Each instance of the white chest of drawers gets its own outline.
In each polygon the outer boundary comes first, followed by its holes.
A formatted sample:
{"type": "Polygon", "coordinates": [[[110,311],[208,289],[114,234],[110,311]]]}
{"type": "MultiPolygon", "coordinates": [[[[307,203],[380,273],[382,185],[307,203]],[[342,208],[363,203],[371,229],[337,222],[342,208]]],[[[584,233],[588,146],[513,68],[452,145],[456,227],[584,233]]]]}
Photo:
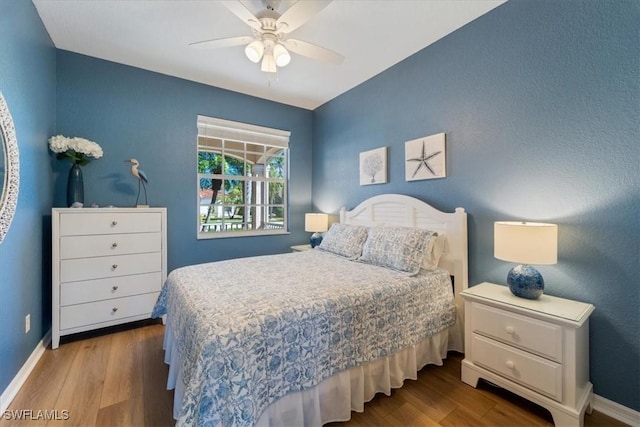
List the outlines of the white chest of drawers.
{"type": "Polygon", "coordinates": [[[53,208],[52,213],[52,349],[58,348],[61,336],[143,319],[149,317],[167,273],[166,260],[166,208],[53,208]]]}
{"type": "Polygon", "coordinates": [[[594,309],[594,305],[543,295],[538,300],[528,300],[513,296],[507,287],[483,282],[462,292],[465,303],[465,358],[462,363],[462,381],[476,388],[479,378],[483,378],[534,402],[550,411],[556,426],[583,426],[584,412],[592,408],[592,385],[589,381],[589,317],[594,309]]]}

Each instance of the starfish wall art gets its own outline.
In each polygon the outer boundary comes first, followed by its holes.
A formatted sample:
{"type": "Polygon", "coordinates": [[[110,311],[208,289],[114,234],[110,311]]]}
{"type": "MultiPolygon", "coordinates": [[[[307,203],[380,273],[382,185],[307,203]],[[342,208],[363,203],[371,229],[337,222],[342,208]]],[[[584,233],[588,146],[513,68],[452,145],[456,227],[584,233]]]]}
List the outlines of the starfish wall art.
{"type": "Polygon", "coordinates": [[[440,178],[446,177],[446,162],[445,139],[445,132],[405,142],[405,177],[406,181],[410,181],[440,178]]]}

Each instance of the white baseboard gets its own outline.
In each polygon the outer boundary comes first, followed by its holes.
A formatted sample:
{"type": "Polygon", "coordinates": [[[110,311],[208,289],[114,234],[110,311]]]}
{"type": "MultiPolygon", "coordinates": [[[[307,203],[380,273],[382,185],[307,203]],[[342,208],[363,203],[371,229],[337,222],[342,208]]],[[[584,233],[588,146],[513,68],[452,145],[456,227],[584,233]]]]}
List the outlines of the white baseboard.
{"type": "Polygon", "coordinates": [[[634,410],[600,396],[594,394],[593,409],[617,420],[625,423],[631,426],[636,427],[640,426],[640,412],[634,410]]]}
{"type": "Polygon", "coordinates": [[[17,394],[40,359],[51,342],[51,330],[49,330],[38,344],[20,370],[0,396],[0,413],[4,413],[17,394]]]}

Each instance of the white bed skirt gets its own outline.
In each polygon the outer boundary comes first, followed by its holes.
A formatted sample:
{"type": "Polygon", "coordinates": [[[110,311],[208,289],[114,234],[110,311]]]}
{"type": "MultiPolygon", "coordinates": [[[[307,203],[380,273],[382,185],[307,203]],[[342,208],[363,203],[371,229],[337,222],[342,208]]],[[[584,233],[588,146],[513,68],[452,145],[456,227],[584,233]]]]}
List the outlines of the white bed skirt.
{"type": "MultiPolygon", "coordinates": [[[[328,378],[313,388],[300,392],[289,394],[270,405],[258,420],[257,426],[264,427],[289,426],[321,426],[329,422],[350,420],[351,411],[363,412],[365,403],[371,400],[379,392],[390,395],[391,389],[401,387],[405,379],[417,379],[417,372],[428,364],[442,365],[442,360],[446,357],[448,349],[462,352],[462,322],[459,315],[457,323],[449,329],[426,339],[389,357],[377,360],[363,366],[350,369],[328,378]]],[[[181,407],[184,394],[184,386],[180,370],[181,364],[174,346],[173,334],[167,322],[165,332],[164,346],[165,352],[165,362],[170,365],[168,378],[167,389],[174,389],[174,402],[173,415],[177,420],[181,407]]]]}

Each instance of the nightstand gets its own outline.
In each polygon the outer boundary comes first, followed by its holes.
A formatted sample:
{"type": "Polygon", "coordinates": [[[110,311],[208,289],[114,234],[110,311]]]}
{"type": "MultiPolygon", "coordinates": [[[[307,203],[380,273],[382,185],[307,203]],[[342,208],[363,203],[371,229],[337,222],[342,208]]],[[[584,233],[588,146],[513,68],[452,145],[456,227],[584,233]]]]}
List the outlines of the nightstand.
{"type": "Polygon", "coordinates": [[[479,379],[482,378],[521,396],[551,411],[556,426],[582,426],[585,412],[591,412],[593,396],[592,385],[589,381],[589,317],[594,309],[593,305],[545,295],[534,301],[513,296],[507,287],[488,283],[483,283],[467,289],[461,293],[465,307],[465,358],[462,362],[462,381],[476,388],[479,379]]]}
{"type": "Polygon", "coordinates": [[[312,249],[310,244],[304,244],[306,245],[301,245],[291,246],[292,253],[293,252],[300,252],[310,250],[312,249]]]}

